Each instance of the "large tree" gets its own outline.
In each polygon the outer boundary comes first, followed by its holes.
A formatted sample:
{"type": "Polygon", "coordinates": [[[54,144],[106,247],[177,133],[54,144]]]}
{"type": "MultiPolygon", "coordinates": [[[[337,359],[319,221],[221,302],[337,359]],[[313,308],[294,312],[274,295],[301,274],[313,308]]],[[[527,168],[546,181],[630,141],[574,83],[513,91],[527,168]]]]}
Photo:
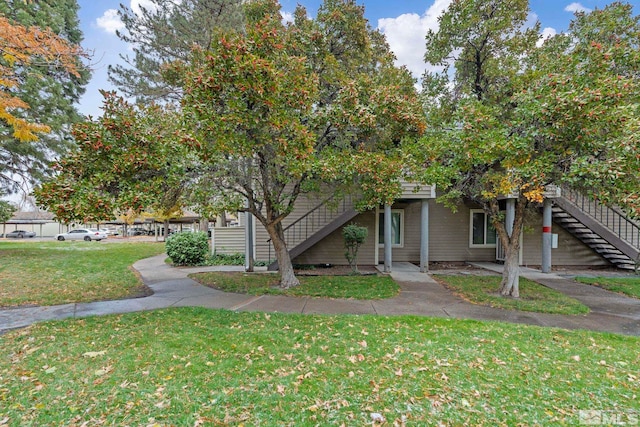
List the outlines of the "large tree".
{"type": "Polygon", "coordinates": [[[36,188],[35,193],[38,204],[53,213],[57,219],[65,223],[82,222],[103,222],[122,215],[137,215],[144,211],[157,213],[161,215],[181,209],[183,187],[188,178],[187,168],[188,156],[180,143],[179,128],[179,113],[167,107],[156,106],[140,107],[133,106],[112,92],[105,92],[104,111],[99,118],[86,121],[74,126],[73,133],[78,149],[54,165],[57,175],[36,188]]]}
{"type": "Polygon", "coordinates": [[[11,0],[0,3],[0,15],[2,19],[2,49],[3,99],[9,107],[0,123],[0,185],[9,191],[15,191],[21,183],[32,183],[49,174],[48,162],[54,157],[61,155],[71,146],[70,126],[81,119],[75,105],[82,93],[89,78],[89,70],[80,62],[84,54],[79,47],[82,37],[77,16],[78,8],[76,0],[45,0],[34,2],[11,0]],[[27,140],[32,143],[26,144],[22,141],[27,140]]]}
{"type": "Polygon", "coordinates": [[[351,0],[327,0],[320,8],[315,19],[308,18],[306,10],[298,6],[293,23],[284,26],[277,1],[268,0],[248,3],[245,10],[245,28],[243,32],[217,33],[209,49],[198,49],[185,75],[186,92],[183,105],[187,122],[195,132],[189,143],[209,170],[215,200],[224,208],[250,212],[265,227],[273,243],[281,275],[281,287],[298,285],[284,238],[282,222],[292,211],[299,195],[318,188],[319,183],[367,177],[368,189],[377,188],[376,199],[387,201],[397,194],[399,169],[388,165],[398,165],[396,154],[403,138],[418,135],[425,126],[409,71],[393,66],[393,57],[381,34],[371,29],[363,15],[363,9],[351,0]],[[381,170],[372,170],[378,164],[381,170]]]}
{"type": "Polygon", "coordinates": [[[531,207],[539,207],[547,184],[567,184],[589,190],[591,194],[609,201],[624,202],[638,195],[638,63],[638,20],[631,16],[631,7],[618,4],[587,14],[578,14],[567,33],[540,43],[538,24],[527,28],[528,0],[459,0],[453,2],[439,19],[440,29],[428,33],[426,61],[441,67],[441,71],[426,75],[424,81],[425,106],[428,119],[433,126],[426,137],[413,149],[425,181],[436,183],[452,206],[464,198],[481,206],[490,219],[506,252],[501,294],[518,297],[518,255],[525,211],[531,207]],[[498,199],[503,196],[515,198],[515,219],[510,234],[498,199]]]}
{"type": "Polygon", "coordinates": [[[123,55],[126,65],[109,66],[109,77],[112,83],[125,94],[141,102],[156,101],[179,101],[182,95],[182,84],[178,75],[172,73],[168,65],[178,61],[186,63],[194,46],[208,48],[213,40],[215,31],[221,29],[240,28],[242,23],[241,0],[149,0],[135,10],[122,5],[119,13],[125,28],[117,33],[122,40],[132,45],[133,56],[123,55]]]}

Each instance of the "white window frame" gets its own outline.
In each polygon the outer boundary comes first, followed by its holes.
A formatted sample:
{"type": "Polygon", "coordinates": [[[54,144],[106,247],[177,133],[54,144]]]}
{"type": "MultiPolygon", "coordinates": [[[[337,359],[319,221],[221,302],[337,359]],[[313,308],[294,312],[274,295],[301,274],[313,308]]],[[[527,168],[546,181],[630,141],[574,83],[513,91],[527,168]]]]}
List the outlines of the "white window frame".
{"type": "MultiPolygon", "coordinates": [[[[469,248],[496,248],[496,243],[487,243],[487,232],[489,229],[489,216],[481,209],[470,209],[469,220],[469,248]],[[483,214],[484,218],[484,229],[483,244],[478,244],[474,243],[473,238],[473,220],[474,214],[478,213],[483,214]]],[[[498,237],[496,236],[496,242],[498,237]]]]}
{"type": "MultiPolygon", "coordinates": [[[[390,214],[398,213],[400,218],[400,226],[399,224],[400,232],[400,244],[393,243],[392,248],[404,248],[404,232],[405,226],[404,213],[404,209],[392,209],[390,214]]],[[[379,248],[384,248],[384,243],[380,243],[380,239],[384,239],[384,235],[379,233],[380,227],[380,222],[384,220],[384,211],[380,209],[377,218],[376,230],[378,230],[378,237],[377,239],[379,248]]]]}

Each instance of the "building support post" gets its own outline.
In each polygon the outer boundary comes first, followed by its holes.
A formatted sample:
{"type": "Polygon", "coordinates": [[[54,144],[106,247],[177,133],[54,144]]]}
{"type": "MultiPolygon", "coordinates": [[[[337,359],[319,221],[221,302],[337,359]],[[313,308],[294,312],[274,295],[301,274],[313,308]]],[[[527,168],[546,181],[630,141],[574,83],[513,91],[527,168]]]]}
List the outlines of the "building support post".
{"type": "MultiPolygon", "coordinates": [[[[511,239],[513,235],[513,230],[515,219],[515,212],[516,198],[508,198],[506,201],[505,226],[508,237],[511,239]]],[[[519,273],[515,280],[514,286],[519,287],[519,273]]],[[[520,259],[518,263],[520,265],[520,259]]],[[[522,242],[519,243],[522,245],[522,242]]]]}
{"type": "Polygon", "coordinates": [[[254,238],[253,219],[253,215],[249,212],[245,212],[245,218],[246,222],[245,227],[245,272],[254,272],[254,238]]]}
{"type": "Polygon", "coordinates": [[[391,264],[392,266],[392,218],[391,205],[385,203],[384,208],[384,273],[390,273],[392,269],[391,264]]]}
{"type": "Polygon", "coordinates": [[[551,273],[552,234],[552,199],[548,198],[545,198],[543,204],[543,215],[542,238],[542,262],[541,269],[543,273],[551,273]]]}
{"type": "Polygon", "coordinates": [[[429,199],[421,199],[421,223],[420,258],[420,272],[425,273],[429,272],[429,203],[429,199]]]}
{"type": "Polygon", "coordinates": [[[513,227],[515,219],[515,205],[516,199],[512,198],[508,198],[506,202],[505,225],[508,237],[511,238],[513,231],[513,227]]]}

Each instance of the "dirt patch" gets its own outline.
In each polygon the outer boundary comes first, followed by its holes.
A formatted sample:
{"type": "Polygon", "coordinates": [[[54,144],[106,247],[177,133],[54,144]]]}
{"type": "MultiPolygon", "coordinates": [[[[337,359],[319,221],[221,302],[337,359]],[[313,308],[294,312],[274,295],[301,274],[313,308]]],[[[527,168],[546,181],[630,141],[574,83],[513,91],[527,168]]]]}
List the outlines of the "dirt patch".
{"type": "MultiPolygon", "coordinates": [[[[351,267],[340,265],[331,265],[327,266],[322,265],[318,266],[306,266],[299,268],[295,268],[295,274],[301,276],[344,276],[353,274],[351,267]]],[[[358,272],[362,275],[373,275],[378,274],[379,271],[373,266],[358,266],[358,272]]]]}

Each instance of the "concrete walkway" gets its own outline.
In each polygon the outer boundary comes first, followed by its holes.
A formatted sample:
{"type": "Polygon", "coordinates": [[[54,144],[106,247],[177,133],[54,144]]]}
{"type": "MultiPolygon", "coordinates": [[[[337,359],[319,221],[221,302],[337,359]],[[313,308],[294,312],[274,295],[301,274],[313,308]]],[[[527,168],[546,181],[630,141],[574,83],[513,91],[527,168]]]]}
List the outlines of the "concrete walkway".
{"type": "MultiPolygon", "coordinates": [[[[584,329],[640,336],[640,300],[628,298],[591,286],[579,284],[568,278],[524,268],[521,275],[551,287],[579,300],[591,308],[591,314],[573,316],[532,313],[490,308],[471,304],[457,297],[439,284],[430,275],[420,273],[418,267],[409,263],[394,263],[392,277],[400,284],[401,293],[393,299],[369,301],[303,297],[269,296],[255,296],[227,293],[202,286],[187,277],[189,273],[205,271],[242,271],[242,267],[214,267],[174,268],[164,263],[166,254],[138,261],[134,266],[143,280],[153,291],[153,295],[144,298],[61,305],[57,306],[13,308],[0,310],[0,333],[12,329],[26,326],[38,321],[143,311],[169,307],[195,306],[243,311],[255,311],[318,314],[342,314],[411,315],[499,321],[572,329],[584,329]]],[[[499,272],[502,266],[488,263],[474,264],[482,268],[499,272]]]]}

